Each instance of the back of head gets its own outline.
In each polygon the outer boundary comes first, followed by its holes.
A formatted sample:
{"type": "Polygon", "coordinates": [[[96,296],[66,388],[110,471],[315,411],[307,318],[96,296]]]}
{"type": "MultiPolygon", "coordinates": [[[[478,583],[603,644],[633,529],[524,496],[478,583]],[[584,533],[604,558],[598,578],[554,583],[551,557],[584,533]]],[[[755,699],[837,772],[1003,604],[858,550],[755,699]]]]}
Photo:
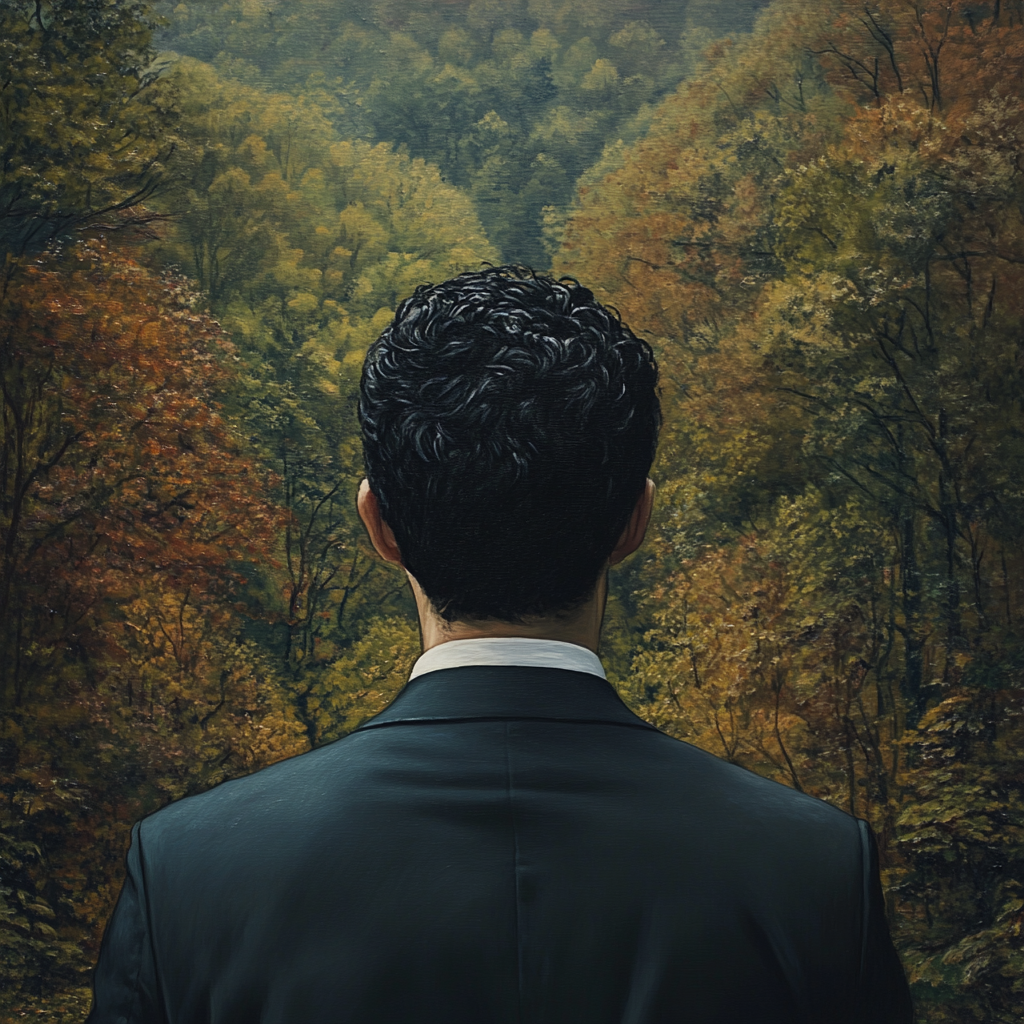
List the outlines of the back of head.
{"type": "Polygon", "coordinates": [[[407,567],[444,620],[519,620],[570,611],[588,598],[642,491],[654,455],[660,419],[656,364],[651,349],[573,279],[556,281],[518,268],[502,267],[462,275],[440,285],[423,286],[399,306],[393,321],[371,348],[364,364],[359,408],[367,476],[407,567]]]}

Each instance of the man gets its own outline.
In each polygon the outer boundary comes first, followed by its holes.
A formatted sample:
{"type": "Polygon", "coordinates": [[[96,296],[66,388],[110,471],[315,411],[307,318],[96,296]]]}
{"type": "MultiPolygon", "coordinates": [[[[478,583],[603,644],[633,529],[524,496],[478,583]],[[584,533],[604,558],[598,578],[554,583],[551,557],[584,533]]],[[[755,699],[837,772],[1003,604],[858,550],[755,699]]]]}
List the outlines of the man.
{"type": "Polygon", "coordinates": [[[360,406],[367,474],[357,502],[375,550],[406,571],[419,609],[424,651],[406,688],[386,710],[343,740],[165,808],[134,828],[124,891],[107,931],[96,974],[93,1024],[242,1024],[612,1024],[910,1024],[908,989],[885,923],[874,843],[866,823],[659,733],[627,710],[607,682],[597,655],[608,567],[633,552],[643,540],[655,489],[648,478],[660,421],[655,360],[649,348],[581,287],[501,267],[418,290],[367,354],[360,406]]]}

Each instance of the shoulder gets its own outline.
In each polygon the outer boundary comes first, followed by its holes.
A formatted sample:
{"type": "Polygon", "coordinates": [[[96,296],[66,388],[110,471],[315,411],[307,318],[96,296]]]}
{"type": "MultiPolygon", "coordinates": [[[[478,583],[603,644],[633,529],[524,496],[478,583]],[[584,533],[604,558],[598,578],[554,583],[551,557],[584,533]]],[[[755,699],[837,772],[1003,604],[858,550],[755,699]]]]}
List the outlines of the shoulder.
{"type": "Polygon", "coordinates": [[[360,773],[362,748],[358,734],[279,762],[243,777],[223,782],[202,793],[180,799],[149,815],[139,825],[140,841],[151,849],[179,840],[189,844],[201,843],[204,838],[245,836],[254,825],[288,828],[316,811],[323,803],[328,790],[334,793],[343,782],[360,773]]]}
{"type": "Polygon", "coordinates": [[[659,788],[666,805],[690,809],[714,831],[728,835],[736,843],[751,843],[750,849],[803,860],[808,856],[827,857],[844,870],[859,872],[863,849],[863,831],[859,820],[829,802],[767,778],[685,742],[660,733],[652,737],[652,763],[647,766],[661,777],[659,788]]]}
{"type": "Polygon", "coordinates": [[[771,812],[783,811],[835,823],[851,823],[856,820],[844,811],[793,786],[767,778],[750,769],[659,731],[647,735],[652,736],[658,757],[666,768],[673,768],[675,777],[692,781],[697,778],[718,796],[751,801],[771,812]]]}

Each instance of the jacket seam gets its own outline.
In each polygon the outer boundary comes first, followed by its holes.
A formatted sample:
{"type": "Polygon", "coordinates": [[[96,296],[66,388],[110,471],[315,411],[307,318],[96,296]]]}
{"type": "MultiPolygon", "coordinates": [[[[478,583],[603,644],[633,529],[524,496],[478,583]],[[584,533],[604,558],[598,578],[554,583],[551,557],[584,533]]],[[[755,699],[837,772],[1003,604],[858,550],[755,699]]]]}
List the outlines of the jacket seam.
{"type": "MultiPolygon", "coordinates": [[[[132,843],[138,847],[139,864],[138,881],[138,896],[142,913],[145,919],[145,935],[147,942],[149,937],[149,926],[148,897],[146,892],[141,852],[141,823],[137,823],[133,828],[132,843]]],[[[139,949],[137,962],[132,983],[132,996],[131,1001],[128,1005],[123,1020],[131,1022],[134,1018],[139,1001],[139,982],[143,966],[144,949],[139,949]]],[[[131,851],[129,848],[128,863],[128,872],[131,873],[131,851]]]]}
{"type": "Polygon", "coordinates": [[[861,928],[861,940],[860,959],[858,975],[858,992],[862,993],[864,989],[864,976],[868,949],[870,901],[872,880],[870,839],[867,823],[861,819],[857,819],[860,842],[861,874],[860,918],[861,928]]]}
{"type": "Polygon", "coordinates": [[[513,838],[513,857],[515,908],[515,936],[517,971],[517,1019],[521,1023],[523,1019],[523,963],[521,937],[520,855],[516,819],[510,745],[510,730],[511,722],[506,720],[505,735],[506,775],[507,784],[506,788],[513,838]]]}

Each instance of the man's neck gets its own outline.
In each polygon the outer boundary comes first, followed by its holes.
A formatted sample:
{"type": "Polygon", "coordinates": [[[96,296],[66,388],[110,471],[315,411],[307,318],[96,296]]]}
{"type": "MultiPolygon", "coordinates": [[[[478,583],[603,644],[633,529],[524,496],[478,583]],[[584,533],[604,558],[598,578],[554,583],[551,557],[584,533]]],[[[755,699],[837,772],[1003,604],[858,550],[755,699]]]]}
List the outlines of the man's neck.
{"type": "Polygon", "coordinates": [[[563,615],[533,619],[520,623],[511,623],[498,620],[479,620],[447,622],[437,614],[414,578],[409,577],[417,605],[424,651],[451,641],[471,639],[519,637],[561,641],[575,644],[597,653],[607,593],[606,575],[602,574],[592,595],[584,604],[563,615]]]}

